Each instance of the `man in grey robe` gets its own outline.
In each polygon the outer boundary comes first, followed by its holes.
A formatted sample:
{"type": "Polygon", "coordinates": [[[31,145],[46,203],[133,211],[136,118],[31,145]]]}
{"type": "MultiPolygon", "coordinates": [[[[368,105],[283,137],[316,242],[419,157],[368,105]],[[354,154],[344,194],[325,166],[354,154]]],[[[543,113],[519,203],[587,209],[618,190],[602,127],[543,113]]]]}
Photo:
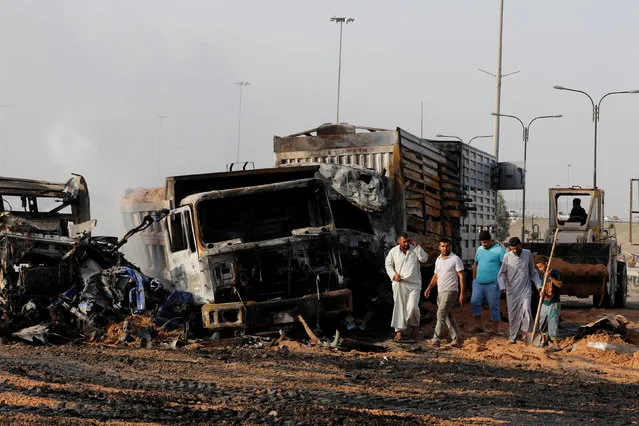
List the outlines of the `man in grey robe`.
{"type": "Polygon", "coordinates": [[[514,237],[509,240],[510,251],[506,253],[498,276],[498,282],[501,293],[506,292],[509,323],[509,343],[514,344],[520,330],[524,339],[526,335],[531,329],[532,322],[531,307],[531,281],[538,289],[542,287],[539,275],[535,267],[532,254],[529,250],[523,248],[519,238],[514,237]]]}

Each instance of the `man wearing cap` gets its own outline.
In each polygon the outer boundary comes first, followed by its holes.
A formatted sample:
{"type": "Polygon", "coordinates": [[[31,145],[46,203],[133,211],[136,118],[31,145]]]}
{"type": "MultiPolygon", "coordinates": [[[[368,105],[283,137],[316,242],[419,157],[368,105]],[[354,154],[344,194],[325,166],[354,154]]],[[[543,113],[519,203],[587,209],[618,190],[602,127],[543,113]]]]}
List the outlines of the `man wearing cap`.
{"type": "Polygon", "coordinates": [[[501,317],[499,305],[500,294],[497,277],[506,252],[504,248],[494,242],[489,231],[484,230],[479,233],[479,238],[481,245],[477,250],[475,255],[473,267],[473,274],[471,308],[474,319],[475,325],[471,332],[483,332],[482,310],[484,301],[488,303],[490,314],[491,328],[494,333],[498,333],[499,329],[499,324],[501,317]]]}
{"type": "Polygon", "coordinates": [[[510,251],[505,254],[498,276],[499,290],[506,292],[509,322],[509,343],[514,345],[518,334],[521,330],[524,340],[531,327],[531,281],[539,289],[541,285],[540,277],[535,267],[531,250],[523,249],[519,237],[512,237],[509,241],[510,251]]]}
{"type": "Polygon", "coordinates": [[[419,304],[422,282],[420,263],[425,263],[428,259],[427,253],[404,232],[400,234],[397,241],[398,245],[390,250],[385,260],[385,269],[392,282],[392,286],[394,305],[391,324],[395,331],[395,341],[404,338],[402,334],[408,327],[412,327],[412,338],[417,338],[420,319],[420,313],[419,304]]]}

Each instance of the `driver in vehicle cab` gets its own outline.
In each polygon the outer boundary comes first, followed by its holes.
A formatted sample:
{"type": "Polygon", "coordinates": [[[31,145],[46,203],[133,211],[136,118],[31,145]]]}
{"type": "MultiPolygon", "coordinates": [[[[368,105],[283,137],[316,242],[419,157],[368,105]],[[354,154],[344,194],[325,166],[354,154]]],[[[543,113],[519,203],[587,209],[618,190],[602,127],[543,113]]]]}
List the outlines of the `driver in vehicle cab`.
{"type": "Polygon", "coordinates": [[[569,222],[579,222],[584,225],[587,219],[587,214],[583,207],[581,207],[581,200],[577,198],[573,198],[573,207],[570,213],[569,222]]]}

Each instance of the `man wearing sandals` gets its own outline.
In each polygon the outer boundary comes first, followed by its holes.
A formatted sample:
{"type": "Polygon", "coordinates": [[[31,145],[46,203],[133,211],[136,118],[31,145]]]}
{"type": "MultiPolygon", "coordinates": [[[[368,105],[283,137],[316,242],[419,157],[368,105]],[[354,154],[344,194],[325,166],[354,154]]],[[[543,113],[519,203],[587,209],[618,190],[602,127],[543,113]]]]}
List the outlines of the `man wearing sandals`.
{"type": "Polygon", "coordinates": [[[395,340],[401,340],[408,327],[412,327],[412,337],[416,339],[418,335],[418,329],[420,321],[420,313],[419,304],[422,282],[420,263],[425,263],[428,259],[427,253],[404,232],[400,234],[397,241],[398,245],[390,250],[385,260],[385,269],[392,282],[394,305],[391,324],[395,331],[395,340]]]}

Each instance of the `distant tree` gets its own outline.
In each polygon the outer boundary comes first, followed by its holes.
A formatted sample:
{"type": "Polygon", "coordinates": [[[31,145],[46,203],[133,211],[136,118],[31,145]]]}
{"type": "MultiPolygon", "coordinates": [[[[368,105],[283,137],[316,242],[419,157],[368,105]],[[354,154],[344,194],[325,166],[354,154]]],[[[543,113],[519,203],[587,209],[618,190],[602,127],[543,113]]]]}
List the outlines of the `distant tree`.
{"type": "Polygon", "coordinates": [[[510,224],[509,215],[503,195],[498,191],[497,196],[496,223],[494,235],[495,240],[501,242],[505,241],[509,236],[509,232],[510,224]]]}

